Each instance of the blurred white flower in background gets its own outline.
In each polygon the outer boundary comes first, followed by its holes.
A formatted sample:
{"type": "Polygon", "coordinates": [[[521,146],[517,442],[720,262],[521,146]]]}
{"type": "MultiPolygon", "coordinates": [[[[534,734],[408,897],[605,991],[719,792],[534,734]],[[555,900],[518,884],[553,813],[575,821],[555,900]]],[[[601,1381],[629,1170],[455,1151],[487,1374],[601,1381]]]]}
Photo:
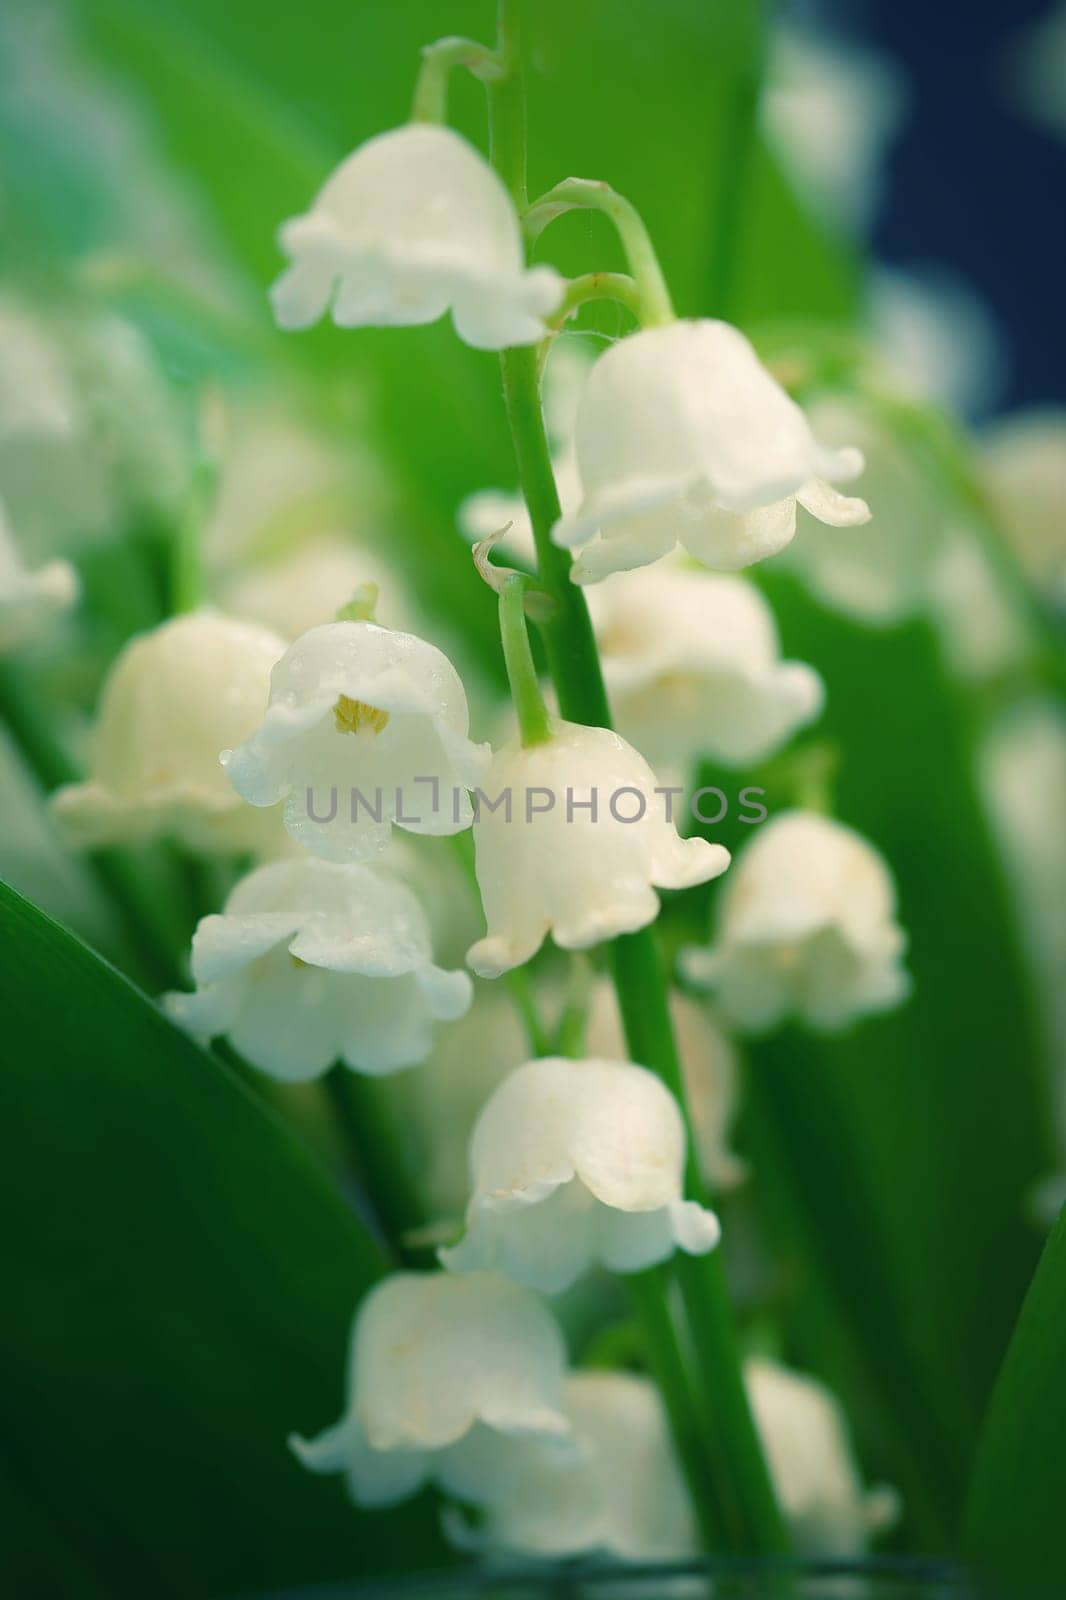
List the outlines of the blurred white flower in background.
{"type": "Polygon", "coordinates": [[[313,854],[332,860],[356,860],[372,855],[386,847],[394,822],[412,831],[445,836],[469,827],[472,814],[466,791],[478,782],[488,751],[468,740],[469,714],[463,683],[445,654],[423,639],[365,621],[339,621],[313,628],[289,646],[271,675],[269,707],[260,725],[240,746],[222,753],[226,773],[236,792],[255,806],[269,806],[284,798],[286,829],[313,854]]]}
{"type": "Polygon", "coordinates": [[[888,1485],[865,1489],[855,1459],[842,1409],[830,1391],[817,1380],[765,1359],[751,1359],[745,1363],[744,1376],[755,1421],[764,1446],[775,1490],[797,1553],[823,1558],[846,1557],[864,1553],[873,1534],[891,1527],[899,1515],[899,1498],[888,1485]]]}
{"type": "Polygon", "coordinates": [[[485,1479],[491,1486],[476,1531],[452,1514],[444,1525],[459,1546],[532,1556],[564,1557],[597,1552],[625,1562],[678,1561],[698,1556],[700,1546],[689,1497],[676,1460],[665,1412],[656,1385],[645,1377],[623,1372],[579,1371],[567,1378],[564,1400],[573,1435],[565,1440],[532,1438],[487,1440],[485,1479]]]}
{"type": "Polygon", "coordinates": [[[1051,1113],[1056,1130],[1060,1170],[1042,1183],[1031,1199],[1033,1212],[1041,1223],[1051,1227],[1066,1199],[1066,983],[1062,982],[1066,969],[1066,834],[1061,823],[1066,814],[1066,714],[1054,700],[1034,696],[1009,706],[995,718],[985,732],[979,755],[979,776],[1018,909],[1020,929],[1036,984],[1046,1056],[1050,1066],[1051,1113]]]}
{"type": "Polygon", "coordinates": [[[56,617],[73,606],[79,593],[78,576],[68,562],[56,560],[30,572],[24,565],[3,505],[0,499],[0,657],[12,653],[41,634],[56,617]]]}
{"type": "Polygon", "coordinates": [[[152,108],[120,75],[100,70],[85,48],[73,9],[47,0],[8,0],[0,13],[0,145],[19,152],[19,160],[5,163],[4,186],[12,209],[30,218],[51,252],[82,267],[131,264],[140,274],[179,283],[222,308],[240,304],[243,291],[218,238],[202,197],[164,152],[152,108]]]}
{"type": "Polygon", "coordinates": [[[966,418],[983,412],[994,405],[1002,392],[1008,359],[1004,338],[992,311],[966,281],[941,264],[923,263],[904,268],[879,266],[870,273],[866,320],[885,373],[901,392],[944,407],[966,418]]]}
{"type": "Polygon", "coordinates": [[[613,732],[556,720],[549,741],[526,748],[512,741],[496,752],[480,783],[485,798],[474,826],[477,874],[488,931],[468,952],[469,966],[480,976],[494,977],[529,960],[549,933],[561,949],[584,949],[652,922],[660,907],[655,888],[686,888],[719,875],[730,863],[725,848],[698,838],[682,839],[667,815],[667,802],[647,761],[613,732]],[[510,794],[510,807],[499,803],[510,794]]]}
{"type": "Polygon", "coordinates": [[[993,679],[1013,665],[1020,665],[1032,647],[1027,618],[1020,614],[1018,604],[999,571],[993,554],[972,530],[946,525],[943,543],[929,580],[929,609],[939,635],[944,656],[952,672],[961,679],[979,682],[993,679]]]}
{"type": "Polygon", "coordinates": [[[283,329],[305,329],[330,311],[337,326],[400,326],[434,322],[450,309],[458,336],[478,349],[495,349],[538,342],[548,333],[543,319],[558,305],[564,282],[549,266],[525,268],[518,214],[502,180],[473,146],[449,128],[415,123],[373,137],[348,156],[326,182],[307,213],[284,224],[279,241],[292,263],[271,291],[276,318],[283,329]]]}
{"type": "Polygon", "coordinates": [[[819,1030],[834,1031],[865,1015],[892,1008],[905,998],[910,983],[900,961],[906,938],[896,918],[896,892],[887,864],[873,846],[844,824],[814,813],[795,811],[777,814],[758,828],[740,853],[719,899],[716,939],[708,949],[688,948],[681,958],[686,977],[713,987],[723,1016],[751,1033],[765,1031],[793,1016],[819,1030]]]}
{"type": "Polygon", "coordinates": [[[456,1272],[493,1268],[545,1292],[560,1292],[596,1263],[614,1272],[636,1272],[667,1259],[677,1248],[699,1255],[715,1247],[721,1233],[715,1215],[683,1197],[685,1138],[680,1109],[658,1076],[629,1062],[545,1057],[519,1066],[493,1094],[481,1114],[471,1139],[470,1164],[474,1187],[462,1242],[440,1253],[443,1264],[456,1272]]]}
{"type": "Polygon", "coordinates": [[[988,426],[982,434],[980,464],[984,481],[999,520],[1026,575],[1053,604],[1066,607],[1066,409],[1047,406],[1010,413],[988,426]]]}
{"type": "Polygon", "coordinates": [[[115,910],[92,876],[88,864],[65,848],[42,801],[40,788],[27,771],[19,753],[5,731],[0,728],[0,813],[4,822],[0,834],[0,879],[76,932],[107,958],[121,962],[123,952],[120,926],[115,910]]]}
{"type": "Polygon", "coordinates": [[[207,610],[178,616],[129,642],[117,657],[104,684],[89,745],[88,780],[59,789],[52,798],[53,813],[68,842],[84,847],[171,835],[193,850],[277,852],[284,839],[277,813],[261,814],[240,803],[219,764],[219,751],[251,733],[265,712],[271,668],[285,650],[284,641],[265,629],[207,610]]]}
{"type": "Polygon", "coordinates": [[[224,1034],[248,1063],[284,1081],[303,1081],[321,1075],[336,1061],[368,1074],[387,1074],[425,1059],[432,1045],[433,1023],[454,1020],[469,1008],[473,988],[466,972],[448,972],[433,963],[429,923],[417,896],[402,880],[382,867],[328,863],[305,857],[267,864],[243,878],[228,897],[223,913],[202,918],[193,939],[191,964],[196,993],[168,995],[165,1009],[187,1031],[206,1040],[224,1034]]]}
{"type": "Polygon", "coordinates": [[[908,90],[901,68],[888,56],[785,23],[771,29],[766,85],[761,102],[762,124],[772,148],[804,200],[824,218],[855,233],[867,230],[879,209],[884,189],[885,159],[907,111],[908,90]]]}
{"type": "Polygon", "coordinates": [[[205,520],[202,539],[204,559],[210,573],[220,580],[292,553],[306,538],[343,531],[362,513],[356,536],[371,531],[388,499],[388,484],[380,462],[357,436],[343,446],[302,408],[300,391],[282,403],[239,392],[219,397],[208,409],[208,429],[219,464],[218,486],[205,520]]]}
{"type": "Polygon", "coordinates": [[[1066,97],[1062,91],[1066,79],[1066,2],[1060,0],[1050,5],[1039,15],[1025,23],[1008,42],[1001,65],[1001,74],[1005,88],[1014,105],[1060,138],[1066,138],[1066,97]]]}
{"type": "Polygon", "coordinates": [[[66,439],[76,430],[79,409],[60,344],[20,301],[6,294],[0,300],[0,438],[4,441],[50,436],[66,439]]]}
{"type": "Polygon", "coordinates": [[[801,662],[782,661],[773,613],[757,589],[744,578],[711,574],[686,564],[665,562],[645,571],[614,574],[589,591],[588,599],[615,722],[620,734],[640,751],[660,776],[686,773],[702,755],[732,766],[761,760],[771,755],[799,728],[819,715],[825,695],[819,673],[801,662]]]}
{"type": "Polygon", "coordinates": [[[561,1334],[545,1305],[530,1291],[493,1274],[439,1274],[396,1273],[367,1294],[356,1313],[350,1345],[346,1413],[338,1423],[309,1441],[295,1436],[289,1441],[300,1460],[311,1472],[344,1473],[350,1497],[362,1506],[385,1506],[406,1498],[430,1481],[461,1499],[477,1503],[493,1496],[496,1452],[486,1448],[496,1434],[504,1444],[527,1435],[565,1436],[569,1433],[564,1394],[566,1358],[561,1334]]]}
{"type": "Polygon", "coordinates": [[[341,534],[324,534],[303,540],[294,550],[275,559],[239,569],[219,589],[220,600],[230,614],[260,622],[291,642],[319,624],[330,622],[358,589],[372,583],[380,594],[376,613],[387,627],[409,631],[421,625],[421,619],[411,600],[403,578],[373,550],[341,534]]]}
{"type": "Polygon", "coordinates": [[[25,548],[38,557],[75,545],[114,539],[140,515],[172,512],[184,493],[190,470],[188,439],[178,407],[149,344],[133,324],[114,314],[74,312],[36,305],[10,292],[0,293],[0,483],[25,548]]]}
{"type": "Polygon", "coordinates": [[[818,444],[804,415],[764,367],[746,337],[724,322],[700,319],[645,330],[614,343],[593,365],[578,405],[576,451],[584,495],[579,508],[562,516],[552,534],[557,544],[579,550],[573,574],[576,583],[594,583],[612,572],[644,566],[670,553],[678,544],[709,567],[732,571],[768,557],[786,546],[794,535],[797,502],[833,526],[849,526],[869,519],[865,501],[840,495],[829,483],[853,478],[862,470],[862,455],[855,449],[831,450],[818,444]]]}
{"type": "Polygon", "coordinates": [[[927,609],[931,572],[944,545],[944,503],[924,473],[870,406],[855,397],[832,394],[814,399],[807,408],[812,427],[831,444],[856,443],[866,460],[862,487],[872,515],[871,523],[846,538],[801,511],[795,539],[780,556],[781,564],[797,572],[816,598],[828,606],[869,625],[889,626],[927,609]]]}

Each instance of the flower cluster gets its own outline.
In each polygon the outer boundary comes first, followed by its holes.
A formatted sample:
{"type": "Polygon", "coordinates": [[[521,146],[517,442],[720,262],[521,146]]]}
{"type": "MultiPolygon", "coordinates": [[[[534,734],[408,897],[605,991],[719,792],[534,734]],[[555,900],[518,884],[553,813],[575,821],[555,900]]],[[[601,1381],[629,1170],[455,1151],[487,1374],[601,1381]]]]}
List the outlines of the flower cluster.
{"type": "MultiPolygon", "coordinates": [[[[677,320],[633,208],[607,190],[570,181],[617,220],[634,272],[631,299],[646,323],[582,367],[553,430],[564,498],[557,517],[552,483],[510,545],[537,574],[496,569],[482,547],[477,568],[499,594],[501,641],[517,732],[494,747],[473,740],[467,688],[450,656],[416,630],[376,620],[377,579],[327,522],[312,527],[299,582],[287,556],[237,582],[225,554],[210,557],[229,609],[195,605],[126,643],[103,686],[84,780],[58,789],[52,813],[69,841],[84,847],[167,839],[189,854],[230,857],[227,889],[191,940],[191,991],[164,996],[165,1014],[203,1043],[222,1039],[250,1067],[292,1086],[343,1068],[374,1080],[426,1063],[454,1023],[452,1074],[492,1076],[470,1134],[465,1220],[420,1235],[440,1245],[433,1270],[387,1275],[355,1310],[343,1417],[293,1451],[311,1472],[342,1474],[357,1504],[385,1507],[431,1484],[449,1499],[449,1532],[467,1549],[642,1559],[691,1557],[706,1534],[678,1424],[694,1365],[728,1402],[711,1410],[757,1454],[751,1407],[784,1517],[797,1544],[833,1554],[859,1550],[886,1507],[865,1495],[835,1403],[813,1381],[757,1361],[739,1367],[731,1334],[713,1350],[690,1306],[694,1294],[723,1319],[712,1196],[749,1176],[728,1142],[741,1071],[726,1029],[760,1031],[791,1017],[828,1030],[898,1003],[907,992],[892,878],[874,847],[828,815],[788,810],[758,828],[724,882],[713,945],[680,954],[684,978],[715,989],[718,1012],[674,988],[650,932],[670,894],[692,908],[732,863],[726,847],[682,826],[656,799],[707,761],[741,769],[782,757],[790,738],[820,715],[826,690],[814,668],[785,656],[768,600],[741,570],[781,552],[795,536],[798,507],[837,530],[867,521],[867,504],[836,489],[863,469],[857,449],[826,446],[740,330],[718,320],[677,320]],[[637,1372],[569,1371],[563,1333],[543,1298],[613,1273],[631,1279],[644,1360],[666,1387],[637,1372]],[[472,873],[485,923],[481,936],[435,927],[424,855],[451,838],[472,873]],[[477,989],[459,960],[481,981],[512,975],[529,1039],[520,1049],[463,1032],[477,989]],[[542,621],[560,716],[545,703],[527,620],[542,621]],[[617,1012],[598,947],[611,945],[617,1012]],[[677,1306],[662,1288],[667,1273],[683,1282],[677,1306]]],[[[289,264],[271,295],[280,327],[303,330],[328,314],[338,327],[422,325],[448,314],[467,345],[504,354],[556,338],[574,292],[552,267],[527,265],[517,198],[472,144],[420,115],[354,150],[280,237],[289,264]]],[[[69,568],[26,573],[0,521],[0,650],[22,643],[75,597],[69,568]]],[[[269,474],[241,513],[230,459],[209,523],[219,547],[266,545],[269,520],[300,521],[269,474]]],[[[468,532],[486,532],[505,504],[483,491],[460,514],[468,532]]],[[[502,57],[448,40],[475,55],[489,81],[506,70],[502,57]]]]}

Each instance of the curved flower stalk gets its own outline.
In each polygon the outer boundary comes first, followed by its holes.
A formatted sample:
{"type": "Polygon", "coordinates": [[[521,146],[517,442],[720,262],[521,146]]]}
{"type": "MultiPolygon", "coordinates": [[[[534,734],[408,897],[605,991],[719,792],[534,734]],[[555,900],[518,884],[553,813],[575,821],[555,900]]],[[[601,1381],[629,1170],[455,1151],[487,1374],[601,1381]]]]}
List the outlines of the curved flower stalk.
{"type": "Polygon", "coordinates": [[[578,409],[575,447],[585,497],[577,510],[561,517],[552,532],[556,544],[580,551],[571,573],[578,584],[595,583],[612,572],[644,566],[670,553],[678,544],[710,567],[732,571],[769,557],[786,546],[795,533],[797,503],[835,527],[868,521],[866,502],[841,496],[830,483],[854,478],[863,468],[858,450],[830,450],[818,444],[802,412],[763,367],[748,340],[736,329],[722,322],[699,319],[650,328],[615,343],[593,366],[578,409]]]}
{"type": "Polygon", "coordinates": [[[760,827],[741,853],[721,899],[717,937],[710,948],[683,951],[682,965],[687,978],[714,987],[723,1015],[749,1032],[764,1032],[793,1015],[817,1029],[834,1032],[863,1016],[893,1008],[906,997],[910,983],[901,961],[906,937],[896,918],[896,890],[881,854],[849,827],[818,814],[796,811],[779,814],[760,827]]]}
{"type": "Polygon", "coordinates": [[[899,1516],[899,1496],[887,1484],[865,1489],[849,1439],[845,1418],[835,1398],[820,1382],[768,1360],[752,1359],[745,1364],[744,1376],[754,1414],[765,1447],[778,1498],[798,1552],[822,1558],[855,1556],[866,1551],[872,1535],[890,1528],[899,1516]]]}
{"type": "Polygon", "coordinates": [[[641,752],[660,776],[687,773],[694,761],[705,756],[733,766],[759,761],[775,753],[790,736],[821,713],[825,690],[817,671],[803,663],[781,660],[776,627],[769,606],[754,586],[742,578],[711,574],[680,563],[664,562],[647,572],[615,574],[589,591],[589,604],[615,720],[621,734],[641,752]]]}
{"type": "Polygon", "coordinates": [[[466,1236],[458,1245],[440,1253],[443,1264],[457,1272],[497,1267],[511,1278],[547,1292],[561,1292],[596,1262],[615,1272],[636,1272],[667,1259],[676,1248],[701,1255],[716,1246],[721,1232],[714,1214],[681,1197],[686,1139],[678,1105],[654,1073],[626,1062],[548,1057],[526,1063],[511,1074],[489,1099],[474,1130],[469,1154],[474,1190],[468,1211],[466,1236]]]}
{"type": "Polygon", "coordinates": [[[222,762],[233,789],[254,806],[268,806],[285,799],[284,821],[290,835],[315,855],[334,861],[363,859],[383,850],[395,823],[413,832],[442,835],[463,831],[473,820],[467,790],[476,784],[488,752],[468,739],[469,716],[465,691],[453,665],[439,649],[418,637],[363,621],[337,621],[311,629],[286,650],[271,674],[269,706],[259,727],[240,746],[223,751],[222,762]]]}
{"type": "Polygon", "coordinates": [[[486,1480],[493,1487],[476,1531],[451,1515],[445,1527],[459,1546],[531,1556],[562,1557],[599,1553],[626,1562],[680,1561],[698,1555],[699,1540],[692,1510],[672,1446],[664,1408],[652,1381],[630,1373],[590,1371],[572,1373],[565,1386],[566,1411],[573,1430],[569,1441],[533,1438],[486,1441],[486,1480]]]}
{"type": "Polygon", "coordinates": [[[486,915],[487,935],[468,951],[469,966],[481,976],[495,977],[529,960],[550,932],[559,947],[576,951],[648,925],[661,906],[655,888],[682,889],[718,876],[730,863],[725,848],[698,838],[682,839],[667,815],[665,798],[647,761],[613,732],[553,719],[547,741],[528,746],[513,741],[495,753],[482,781],[488,803],[474,825],[477,876],[486,915]],[[497,802],[510,793],[511,813],[497,802]]]}
{"type": "Polygon", "coordinates": [[[303,857],[267,864],[244,877],[229,896],[223,913],[202,919],[193,938],[191,963],[196,993],[167,995],[164,1006],[175,1021],[204,1040],[224,1034],[250,1064],[283,1081],[304,1081],[321,1075],[338,1059],[353,1070],[375,1075],[387,1074],[423,1060],[431,1049],[434,1023],[458,1018],[469,1008],[473,987],[466,972],[444,970],[433,963],[428,921],[416,895],[395,875],[378,866],[333,864],[303,857]]]}
{"type": "Polygon", "coordinates": [[[2,501],[0,501],[0,657],[12,653],[31,641],[47,628],[51,621],[74,605],[79,593],[78,579],[73,567],[66,561],[53,561],[33,571],[27,570],[23,563],[2,501]]]}
{"type": "Polygon", "coordinates": [[[286,222],[279,239],[292,264],[274,286],[272,299],[277,322],[285,329],[305,329],[330,311],[337,326],[402,326],[434,322],[450,309],[458,337],[476,348],[491,350],[539,342],[548,332],[545,320],[562,299],[563,281],[550,267],[525,268],[517,212],[503,182],[474,147],[448,127],[413,123],[375,137],[355,150],[330,177],[306,214],[286,222]]]}
{"type": "Polygon", "coordinates": [[[407,1498],[429,1481],[462,1499],[478,1503],[492,1495],[495,1453],[486,1447],[497,1437],[504,1445],[530,1434],[562,1438],[570,1432],[564,1401],[565,1350],[559,1329],[545,1306],[532,1292],[488,1272],[466,1275],[396,1273],[368,1294],[356,1313],[350,1343],[346,1411],[341,1421],[309,1441],[294,1435],[289,1442],[303,1465],[316,1473],[344,1473],[350,1497],[360,1506],[386,1506],[407,1498]]]}
{"type": "Polygon", "coordinates": [[[275,852],[284,839],[277,814],[258,814],[240,803],[219,766],[219,751],[249,734],[264,712],[272,667],[284,650],[284,641],[265,629],[208,610],[182,615],[131,641],[119,655],[104,685],[90,748],[90,776],[86,781],[59,789],[52,799],[54,814],[67,840],[82,847],[172,835],[193,850],[275,852]]]}
{"type": "MultiPolygon", "coordinates": [[[[669,995],[669,1006],[680,1055],[686,1101],[702,1169],[714,1194],[734,1188],[747,1177],[747,1165],[731,1147],[730,1132],[739,1104],[739,1070],[735,1052],[725,1032],[718,1026],[706,1003],[700,1003],[675,989],[669,995]]],[[[610,1060],[623,1060],[627,1054],[617,1002],[609,980],[596,982],[590,995],[584,1035],[584,1050],[589,1056],[610,1060]]]]}

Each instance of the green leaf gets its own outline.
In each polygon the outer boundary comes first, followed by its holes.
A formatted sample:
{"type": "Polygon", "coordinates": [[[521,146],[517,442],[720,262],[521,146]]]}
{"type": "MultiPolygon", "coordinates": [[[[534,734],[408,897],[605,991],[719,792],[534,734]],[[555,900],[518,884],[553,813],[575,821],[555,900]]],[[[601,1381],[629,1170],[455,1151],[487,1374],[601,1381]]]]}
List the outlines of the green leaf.
{"type": "Polygon", "coordinates": [[[437,1561],[441,1556],[428,1503],[365,1519],[348,1506],[339,1483],[311,1477],[294,1464],[284,1441],[291,1430],[311,1432],[334,1419],[340,1409],[347,1336],[353,1307],[382,1269],[375,1247],[310,1153],[219,1063],[195,1047],[116,972],[8,887],[0,884],[0,1018],[0,1188],[7,1235],[2,1351],[4,1464],[0,1492],[11,1593],[122,1596],[211,1596],[437,1561]]]}
{"type": "Polygon", "coordinates": [[[969,1494],[964,1538],[970,1558],[989,1571],[1005,1594],[1049,1596],[1066,1592],[1066,1539],[1062,1523],[1066,1501],[1066,1212],[1062,1214],[1046,1246],[996,1385],[985,1422],[969,1494]]]}
{"type": "MultiPolygon", "coordinates": [[[[802,1296],[812,1260],[860,1354],[864,1380],[854,1396],[861,1412],[870,1392],[879,1396],[883,1423],[909,1447],[908,1461],[891,1447],[873,1464],[901,1484],[910,1511],[941,1540],[954,1529],[984,1410],[1038,1256],[1039,1238],[1026,1219],[1026,1196],[1051,1163],[1042,1060],[1028,974],[999,855],[977,795],[973,753],[979,725],[977,712],[953,683],[931,630],[919,622],[875,632],[822,610],[785,574],[763,577],[781,627],[785,654],[816,663],[827,684],[827,709],[817,729],[844,753],[836,794],[838,815],[882,850],[896,877],[915,993],[903,1008],[834,1037],[818,1038],[794,1028],[752,1045],[751,1082],[759,1116],[774,1123],[773,1145],[806,1222],[791,1261],[802,1296]]],[[[773,1184],[754,1195],[772,1204],[773,1184]]],[[[770,793],[771,812],[784,802],[770,793]]]]}

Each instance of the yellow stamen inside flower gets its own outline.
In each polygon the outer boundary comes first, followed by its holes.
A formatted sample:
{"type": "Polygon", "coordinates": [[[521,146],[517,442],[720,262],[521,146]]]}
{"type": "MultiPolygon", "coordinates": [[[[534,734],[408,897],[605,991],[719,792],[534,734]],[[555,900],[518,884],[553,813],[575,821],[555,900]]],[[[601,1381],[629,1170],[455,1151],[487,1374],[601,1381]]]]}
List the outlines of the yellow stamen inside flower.
{"type": "Polygon", "coordinates": [[[341,693],[334,708],[335,725],[338,732],[358,733],[367,728],[375,734],[383,731],[389,720],[388,712],[341,693]]]}

